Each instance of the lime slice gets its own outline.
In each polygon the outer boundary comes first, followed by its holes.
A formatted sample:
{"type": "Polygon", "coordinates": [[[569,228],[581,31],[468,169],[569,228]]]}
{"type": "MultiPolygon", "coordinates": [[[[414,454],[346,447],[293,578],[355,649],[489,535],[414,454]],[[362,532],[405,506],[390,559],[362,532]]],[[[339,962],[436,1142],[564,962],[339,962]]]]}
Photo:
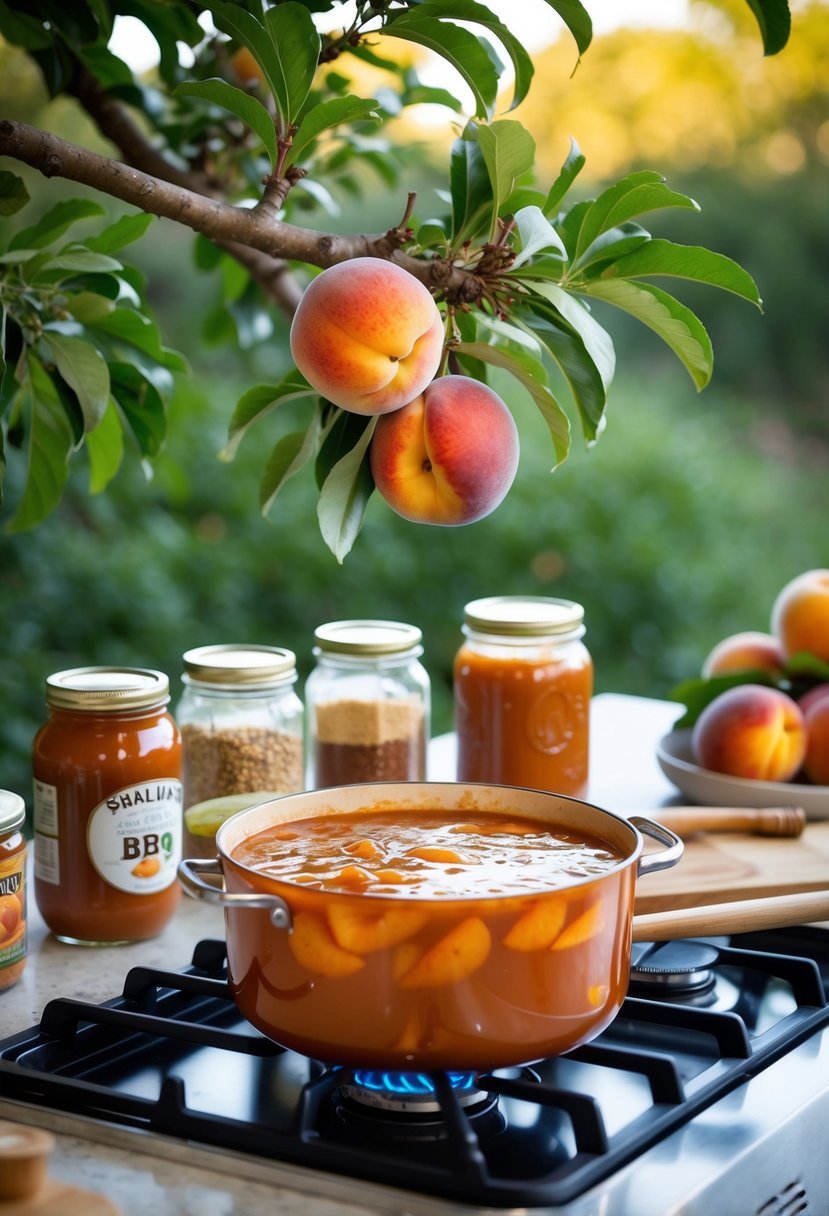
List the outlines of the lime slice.
{"type": "Polygon", "coordinates": [[[229,816],[249,807],[268,800],[278,795],[278,791],[256,791],[224,796],[200,802],[189,807],[184,813],[184,821],[186,829],[194,836],[212,837],[229,816]]]}

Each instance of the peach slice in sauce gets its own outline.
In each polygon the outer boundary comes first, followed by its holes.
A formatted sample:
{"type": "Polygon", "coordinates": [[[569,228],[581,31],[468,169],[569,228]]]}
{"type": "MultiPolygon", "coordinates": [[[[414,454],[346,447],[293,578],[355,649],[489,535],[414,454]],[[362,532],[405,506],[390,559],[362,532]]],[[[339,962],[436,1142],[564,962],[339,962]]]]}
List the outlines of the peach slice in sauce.
{"type": "Polygon", "coordinates": [[[340,947],[333,938],[326,923],[313,913],[298,911],[294,917],[293,928],[288,938],[291,950],[298,962],[309,970],[330,977],[342,977],[350,975],[366,966],[364,959],[357,955],[340,947]]]}
{"type": "Polygon", "coordinates": [[[602,903],[596,902],[590,906],[565,928],[551,946],[551,950],[563,950],[582,944],[600,932],[603,926],[602,903]]]}
{"type": "Polygon", "coordinates": [[[481,917],[468,917],[457,925],[433,946],[407,971],[399,977],[400,988],[408,989],[443,986],[465,980],[483,964],[489,953],[491,945],[491,934],[481,917]]]}
{"type": "Polygon", "coordinates": [[[344,903],[333,903],[328,910],[328,922],[335,941],[343,949],[362,956],[397,944],[413,936],[421,929],[428,919],[427,914],[408,908],[387,910],[377,914],[362,912],[344,903]]]}
{"type": "Polygon", "coordinates": [[[515,921],[503,939],[504,945],[511,949],[519,951],[533,951],[550,947],[559,935],[565,923],[567,912],[567,902],[561,898],[546,898],[532,906],[515,921]]]}

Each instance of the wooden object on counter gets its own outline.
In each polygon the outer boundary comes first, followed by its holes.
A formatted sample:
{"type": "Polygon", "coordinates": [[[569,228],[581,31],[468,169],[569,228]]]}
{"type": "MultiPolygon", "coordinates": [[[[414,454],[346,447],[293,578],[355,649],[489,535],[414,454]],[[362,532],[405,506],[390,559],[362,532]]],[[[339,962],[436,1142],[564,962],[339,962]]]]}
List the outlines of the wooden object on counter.
{"type": "Polygon", "coordinates": [[[780,896],[764,899],[742,900],[695,908],[686,908],[647,915],[634,915],[632,926],[632,937],[635,942],[671,941],[680,938],[734,934],[768,930],[829,920],[829,890],[780,896]]]}
{"type": "MultiPolygon", "coordinates": [[[[743,899],[760,899],[779,895],[829,890],[829,821],[808,822],[799,837],[780,838],[734,833],[715,833],[696,835],[686,841],[684,855],[672,869],[647,875],[636,884],[635,913],[651,913],[673,908],[688,908],[743,899]]],[[[660,821],[661,811],[654,811],[650,816],[660,821]]]]}
{"type": "Polygon", "coordinates": [[[729,807],[716,807],[679,806],[659,809],[648,814],[683,838],[699,832],[744,832],[766,836],[795,837],[800,836],[806,825],[806,815],[804,809],[797,807],[781,807],[756,809],[729,807]]]}
{"type": "Polygon", "coordinates": [[[50,1179],[47,1175],[47,1163],[55,1145],[55,1137],[47,1131],[8,1121],[0,1121],[0,1216],[121,1216],[121,1210],[100,1194],[50,1179]]]}

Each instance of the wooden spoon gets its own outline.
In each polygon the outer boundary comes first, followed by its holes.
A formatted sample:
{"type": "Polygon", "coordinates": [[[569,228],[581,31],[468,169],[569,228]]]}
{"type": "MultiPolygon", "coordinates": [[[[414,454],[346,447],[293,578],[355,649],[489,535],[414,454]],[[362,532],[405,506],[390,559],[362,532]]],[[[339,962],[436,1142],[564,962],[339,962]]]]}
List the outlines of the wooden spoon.
{"type": "Polygon", "coordinates": [[[801,834],[806,824],[805,810],[798,807],[777,807],[758,809],[749,809],[729,807],[709,807],[679,806],[660,808],[649,812],[650,816],[683,838],[698,832],[743,832],[767,836],[796,837],[801,834]]]}
{"type": "Polygon", "coordinates": [[[702,936],[716,936],[781,928],[829,920],[829,891],[817,891],[756,899],[731,901],[693,908],[685,908],[655,913],[635,915],[632,920],[634,942],[650,942],[702,936]]]}

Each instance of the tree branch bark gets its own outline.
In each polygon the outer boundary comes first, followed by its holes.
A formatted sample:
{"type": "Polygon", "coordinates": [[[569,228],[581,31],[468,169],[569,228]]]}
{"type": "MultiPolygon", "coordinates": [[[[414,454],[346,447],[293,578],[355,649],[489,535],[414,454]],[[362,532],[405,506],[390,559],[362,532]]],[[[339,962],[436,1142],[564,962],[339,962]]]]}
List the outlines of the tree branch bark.
{"type": "MultiPolygon", "coordinates": [[[[219,197],[218,184],[192,166],[180,167],[155,146],[134,119],[125,105],[106,91],[94,75],[80,64],[69,90],[95,122],[100,132],[112,143],[131,166],[167,182],[209,197],[219,197]]],[[[301,289],[284,261],[242,245],[227,243],[221,247],[244,267],[265,293],[288,317],[292,317],[301,296],[301,289]]],[[[283,201],[291,182],[285,182],[281,197],[283,201]]]]}
{"type": "Polygon", "coordinates": [[[277,258],[324,268],[358,256],[374,256],[397,262],[431,289],[442,293],[454,302],[473,302],[480,299],[483,283],[478,277],[441,259],[424,261],[401,252],[399,226],[380,234],[335,234],[304,228],[275,219],[268,209],[246,208],[226,203],[81,147],[33,126],[4,118],[0,122],[0,153],[27,164],[49,178],[58,177],[80,183],[150,213],[182,224],[225,247],[241,247],[277,258]]]}

